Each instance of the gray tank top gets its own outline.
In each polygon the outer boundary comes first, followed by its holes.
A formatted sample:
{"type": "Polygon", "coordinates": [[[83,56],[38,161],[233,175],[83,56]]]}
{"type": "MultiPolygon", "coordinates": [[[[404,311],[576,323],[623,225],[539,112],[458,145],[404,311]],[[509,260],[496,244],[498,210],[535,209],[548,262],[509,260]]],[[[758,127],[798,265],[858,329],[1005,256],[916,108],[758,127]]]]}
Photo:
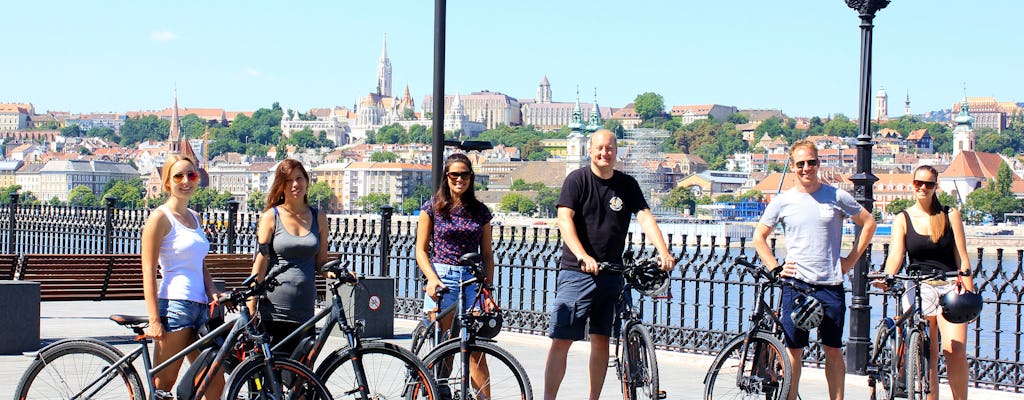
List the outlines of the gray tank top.
{"type": "Polygon", "coordinates": [[[316,257],[319,247],[319,230],[316,208],[312,209],[312,221],[310,232],[303,236],[295,236],[287,232],[281,222],[277,207],[274,207],[275,217],[275,231],[272,245],[273,251],[268,264],[268,271],[278,266],[291,266],[276,278],[282,284],[267,295],[272,319],[278,321],[304,322],[313,317],[316,294],[315,278],[316,270],[316,257]]]}

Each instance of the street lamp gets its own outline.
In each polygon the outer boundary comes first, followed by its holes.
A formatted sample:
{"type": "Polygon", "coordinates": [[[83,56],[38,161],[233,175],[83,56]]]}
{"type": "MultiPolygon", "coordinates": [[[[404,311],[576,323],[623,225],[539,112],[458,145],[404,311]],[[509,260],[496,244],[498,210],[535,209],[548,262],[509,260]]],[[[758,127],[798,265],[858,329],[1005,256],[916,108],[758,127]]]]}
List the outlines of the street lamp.
{"type": "MultiPolygon", "coordinates": [[[[873,22],[876,12],[886,7],[891,0],[845,0],[847,5],[859,13],[861,34],[860,82],[859,95],[859,112],[858,116],[859,130],[857,138],[857,158],[856,173],[849,178],[854,184],[854,198],[866,209],[871,212],[873,208],[873,185],[878,179],[871,171],[872,138],[870,134],[870,116],[869,99],[871,94],[872,52],[872,36],[873,22]]],[[[864,374],[870,347],[870,307],[867,295],[867,276],[870,260],[870,251],[864,253],[854,269],[852,280],[852,296],[850,310],[850,331],[846,361],[848,371],[858,374],[864,374]]],[[[858,238],[862,229],[858,224],[856,234],[858,238]]]]}

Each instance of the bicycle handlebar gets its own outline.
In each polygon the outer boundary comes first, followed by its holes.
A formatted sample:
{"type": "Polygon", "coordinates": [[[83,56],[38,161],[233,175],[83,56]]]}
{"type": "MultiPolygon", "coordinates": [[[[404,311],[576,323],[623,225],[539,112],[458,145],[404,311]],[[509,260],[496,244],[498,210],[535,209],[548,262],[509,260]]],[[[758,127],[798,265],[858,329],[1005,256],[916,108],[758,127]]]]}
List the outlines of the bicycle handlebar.
{"type": "Polygon", "coordinates": [[[812,291],[802,287],[787,279],[783,279],[767,270],[764,267],[753,264],[741,256],[739,256],[734,259],[735,264],[744,267],[744,269],[754,275],[757,281],[767,281],[769,285],[783,284],[790,287],[800,293],[807,295],[812,291]]]}

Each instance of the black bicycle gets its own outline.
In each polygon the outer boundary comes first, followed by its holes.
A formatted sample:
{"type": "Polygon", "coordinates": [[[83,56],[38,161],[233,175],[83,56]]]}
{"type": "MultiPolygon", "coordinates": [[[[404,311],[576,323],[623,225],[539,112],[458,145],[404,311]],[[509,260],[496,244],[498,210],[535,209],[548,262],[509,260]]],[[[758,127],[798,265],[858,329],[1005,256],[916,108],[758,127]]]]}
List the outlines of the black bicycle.
{"type": "Polygon", "coordinates": [[[599,263],[600,270],[624,275],[625,284],[618,296],[618,309],[613,326],[618,327],[618,335],[614,340],[615,350],[612,354],[609,366],[615,366],[617,376],[622,385],[623,398],[627,400],[653,400],[667,398],[667,393],[659,389],[659,377],[655,346],[649,332],[642,322],[639,308],[634,306],[630,294],[634,288],[643,296],[657,297],[668,285],[668,274],[660,269],[660,263],[654,258],[634,260],[632,252],[627,251],[623,256],[623,263],[599,263]]]}
{"type": "Polygon", "coordinates": [[[872,281],[883,280],[888,288],[883,293],[896,299],[897,309],[903,312],[897,317],[886,317],[881,320],[876,330],[873,349],[866,368],[871,388],[871,399],[883,399],[890,400],[897,397],[903,397],[911,399],[924,399],[931,390],[929,375],[930,362],[929,357],[930,340],[929,335],[929,324],[922,311],[921,285],[928,281],[938,281],[945,282],[947,277],[957,277],[958,271],[944,273],[922,274],[919,266],[911,265],[907,267],[907,274],[888,275],[883,273],[868,273],[867,278],[872,281]],[[911,287],[915,296],[911,305],[904,304],[903,296],[911,287]]]}
{"type": "Polygon", "coordinates": [[[316,370],[316,374],[331,392],[342,398],[385,400],[383,399],[431,400],[436,399],[437,385],[431,373],[417,357],[407,349],[387,342],[361,339],[358,333],[363,321],[351,323],[345,314],[339,289],[343,284],[360,285],[362,280],[350,274],[340,259],[324,264],[323,270],[334,274],[337,279],[329,279],[328,283],[332,298],[331,306],[322,310],[276,344],[272,350],[277,352],[290,343],[300,340],[289,357],[311,368],[322,352],[331,332],[337,327],[345,334],[347,345],[328,354],[316,370]],[[326,322],[313,336],[309,333],[317,331],[316,324],[326,318],[326,322]]]}
{"type": "MultiPolygon", "coordinates": [[[[150,340],[144,331],[148,324],[148,316],[111,315],[110,319],[134,332],[138,348],[126,355],[110,344],[90,338],[60,340],[40,350],[23,375],[15,393],[15,399],[175,399],[173,394],[155,389],[153,379],[154,374],[195,351],[216,348],[216,354],[211,358],[196,358],[177,385],[177,399],[200,399],[214,378],[212,371],[233,370],[225,385],[224,399],[315,399],[328,400],[332,397],[309,368],[293,360],[274,358],[264,335],[254,325],[248,308],[241,306],[238,318],[222,325],[159,365],[153,367],[148,346],[150,340]],[[139,373],[132,363],[141,356],[146,377],[145,391],[139,373]]],[[[274,268],[261,283],[251,276],[242,283],[242,288],[233,290],[219,299],[222,304],[242,305],[250,297],[259,296],[279,284],[274,278],[286,269],[274,268]]],[[[204,350],[207,356],[214,351],[204,350]]]]}
{"type": "Polygon", "coordinates": [[[790,357],[781,339],[782,331],[778,305],[773,307],[765,299],[771,288],[786,285],[806,296],[807,290],[787,280],[779,279],[762,267],[753,264],[738,256],[734,263],[755,277],[754,290],[755,305],[749,318],[750,324],[748,330],[737,335],[719,352],[708,371],[704,381],[706,399],[731,399],[735,398],[754,399],[786,399],[792,385],[790,357]]]}
{"type": "MultiPolygon", "coordinates": [[[[437,381],[441,397],[446,399],[475,400],[515,399],[528,400],[533,398],[532,387],[526,372],[518,361],[507,351],[498,346],[492,338],[500,329],[499,313],[485,311],[491,289],[481,266],[481,256],[475,252],[460,257],[459,264],[471,268],[474,277],[459,283],[457,310],[465,310],[463,291],[468,286],[478,282],[479,290],[473,302],[481,308],[457,313],[458,337],[440,341],[446,334],[421,335],[413,338],[413,346],[425,346],[428,342],[436,346],[423,358],[424,362],[437,381]]],[[[440,332],[439,321],[431,321],[433,326],[422,332],[440,332]]]]}

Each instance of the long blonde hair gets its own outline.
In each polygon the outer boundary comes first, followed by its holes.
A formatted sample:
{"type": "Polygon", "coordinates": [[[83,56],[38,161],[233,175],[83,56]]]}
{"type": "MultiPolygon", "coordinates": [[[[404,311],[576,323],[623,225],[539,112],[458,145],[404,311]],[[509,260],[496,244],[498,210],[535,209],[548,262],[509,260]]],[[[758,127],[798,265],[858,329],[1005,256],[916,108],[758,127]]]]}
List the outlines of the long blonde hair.
{"type": "Polygon", "coordinates": [[[932,174],[936,180],[931,201],[931,205],[929,209],[924,211],[929,214],[929,224],[930,230],[929,234],[930,238],[933,243],[938,243],[945,231],[946,227],[946,221],[947,217],[944,211],[944,208],[940,202],[937,195],[938,189],[938,173],[936,169],[929,165],[921,165],[914,171],[914,178],[919,171],[926,171],[932,174]]]}

